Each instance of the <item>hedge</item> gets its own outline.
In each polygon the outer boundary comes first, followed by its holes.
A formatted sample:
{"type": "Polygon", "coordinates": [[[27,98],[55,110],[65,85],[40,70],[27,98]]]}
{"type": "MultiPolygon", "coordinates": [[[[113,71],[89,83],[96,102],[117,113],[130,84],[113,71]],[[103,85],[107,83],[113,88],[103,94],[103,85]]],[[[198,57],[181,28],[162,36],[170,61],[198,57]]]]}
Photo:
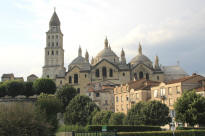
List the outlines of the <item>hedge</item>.
{"type": "Polygon", "coordinates": [[[175,129],[180,130],[205,130],[205,127],[200,127],[196,128],[190,127],[178,127],[175,129]]]}
{"type": "MultiPolygon", "coordinates": [[[[150,131],[161,131],[161,128],[158,126],[144,126],[136,125],[138,126],[124,125],[108,125],[107,127],[107,131],[111,131],[124,132],[135,132],[150,131]]],[[[89,125],[88,127],[87,125],[87,130],[90,131],[100,131],[102,130],[102,126],[104,125],[89,125]]]]}
{"type": "MultiPolygon", "coordinates": [[[[153,131],[149,132],[121,132],[117,133],[118,135],[119,136],[173,136],[173,132],[171,131],[153,131]]],[[[205,131],[203,130],[178,130],[174,132],[175,136],[205,136],[205,131]]]]}

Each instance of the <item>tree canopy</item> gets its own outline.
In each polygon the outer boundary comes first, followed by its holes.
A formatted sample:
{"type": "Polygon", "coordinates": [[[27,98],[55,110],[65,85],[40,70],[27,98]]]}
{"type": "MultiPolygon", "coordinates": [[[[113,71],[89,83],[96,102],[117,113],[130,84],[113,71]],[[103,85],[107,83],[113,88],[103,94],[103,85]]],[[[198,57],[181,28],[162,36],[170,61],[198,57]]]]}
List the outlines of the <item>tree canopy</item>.
{"type": "Polygon", "coordinates": [[[6,92],[8,96],[10,96],[14,97],[18,95],[22,94],[22,92],[24,92],[25,87],[24,86],[24,82],[16,80],[11,80],[13,81],[7,81],[5,82],[6,86],[6,92]]]}
{"type": "Polygon", "coordinates": [[[123,113],[112,113],[112,114],[109,120],[109,125],[123,125],[123,121],[125,117],[125,114],[123,113]]]}
{"type": "Polygon", "coordinates": [[[63,111],[65,111],[66,107],[66,105],[67,107],[69,103],[77,94],[77,92],[75,88],[71,86],[67,85],[63,86],[63,87],[58,89],[56,93],[57,98],[60,100],[63,105],[63,111]]]}
{"type": "Polygon", "coordinates": [[[36,80],[35,80],[33,84],[33,86],[35,90],[37,93],[37,94],[44,93],[50,94],[54,94],[56,90],[56,85],[54,81],[50,79],[45,78],[41,78],[36,80]]]}
{"type": "Polygon", "coordinates": [[[195,124],[205,125],[205,98],[195,93],[195,91],[186,91],[188,92],[184,92],[182,96],[178,99],[174,105],[174,106],[176,113],[176,120],[183,123],[187,123],[192,126],[197,125],[195,124]]]}
{"type": "Polygon", "coordinates": [[[99,107],[93,102],[92,101],[88,96],[80,95],[80,94],[76,96],[70,101],[70,102],[66,108],[65,117],[65,123],[68,124],[77,125],[81,125],[85,126],[89,121],[90,117],[94,111],[99,110],[99,107]]]}
{"type": "Polygon", "coordinates": [[[97,112],[93,117],[92,120],[92,124],[95,125],[108,125],[109,123],[110,118],[113,113],[112,111],[101,111],[97,112]]]}

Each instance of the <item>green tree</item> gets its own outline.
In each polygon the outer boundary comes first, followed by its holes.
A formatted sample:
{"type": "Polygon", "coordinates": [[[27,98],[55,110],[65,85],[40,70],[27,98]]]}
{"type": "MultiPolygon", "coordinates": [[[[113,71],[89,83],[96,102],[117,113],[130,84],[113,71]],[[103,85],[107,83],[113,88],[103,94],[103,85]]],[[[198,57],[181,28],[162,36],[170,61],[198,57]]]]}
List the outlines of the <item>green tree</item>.
{"type": "Polygon", "coordinates": [[[93,117],[92,120],[92,124],[95,125],[108,125],[109,123],[110,118],[113,113],[112,111],[101,111],[97,112],[93,117]]]}
{"type": "Polygon", "coordinates": [[[129,110],[128,111],[127,115],[124,119],[124,124],[129,125],[141,125],[145,123],[145,121],[143,111],[146,105],[144,102],[140,102],[136,104],[132,106],[133,107],[129,110]]]}
{"type": "Polygon", "coordinates": [[[155,125],[162,126],[169,123],[171,120],[171,118],[169,116],[169,108],[164,104],[163,104],[159,101],[148,101],[143,111],[144,117],[144,121],[145,125],[155,125]]]}
{"type": "Polygon", "coordinates": [[[188,92],[184,92],[180,98],[178,99],[174,105],[174,106],[176,113],[176,119],[178,122],[187,123],[192,126],[197,125],[195,124],[205,125],[205,98],[197,94],[193,91],[186,91],[188,92]]]}
{"type": "Polygon", "coordinates": [[[80,125],[84,126],[89,123],[90,116],[91,116],[93,111],[98,110],[99,110],[99,107],[93,102],[92,101],[88,96],[81,95],[77,95],[72,99],[66,108],[66,111],[64,116],[65,118],[65,123],[67,124],[76,125],[80,125]]]}
{"type": "Polygon", "coordinates": [[[33,82],[24,82],[24,86],[25,88],[23,93],[21,93],[27,97],[32,96],[36,93],[35,92],[33,88],[33,82]]]}
{"type": "Polygon", "coordinates": [[[125,114],[123,113],[113,113],[110,118],[109,123],[109,125],[123,125],[123,121],[125,117],[125,114]]]}
{"type": "Polygon", "coordinates": [[[24,87],[24,83],[22,81],[12,80],[14,81],[9,81],[5,82],[6,86],[6,91],[8,96],[10,96],[14,97],[18,95],[22,94],[22,92],[23,92],[25,88],[24,87]]]}
{"type": "Polygon", "coordinates": [[[4,97],[6,94],[6,84],[5,83],[1,83],[0,86],[0,97],[4,97]]]}
{"type": "Polygon", "coordinates": [[[56,90],[56,85],[54,81],[50,79],[45,78],[42,78],[35,80],[33,84],[33,88],[34,88],[37,94],[44,93],[50,94],[54,94],[56,90]]]}
{"type": "Polygon", "coordinates": [[[54,136],[54,133],[51,132],[52,126],[48,123],[46,122],[44,114],[39,114],[36,110],[35,106],[33,104],[25,103],[11,103],[9,104],[0,104],[0,135],[3,136],[48,136],[54,136]]]}
{"type": "Polygon", "coordinates": [[[59,112],[62,110],[62,105],[60,101],[56,96],[51,94],[46,94],[42,93],[38,96],[37,100],[36,105],[39,111],[39,112],[44,113],[45,113],[46,117],[46,120],[54,127],[54,131],[55,131],[58,125],[57,114],[59,112]]]}
{"type": "Polygon", "coordinates": [[[66,107],[73,98],[78,94],[75,88],[71,86],[67,85],[63,86],[63,87],[58,89],[56,93],[57,98],[60,99],[60,100],[63,105],[63,111],[65,111],[66,107]]]}

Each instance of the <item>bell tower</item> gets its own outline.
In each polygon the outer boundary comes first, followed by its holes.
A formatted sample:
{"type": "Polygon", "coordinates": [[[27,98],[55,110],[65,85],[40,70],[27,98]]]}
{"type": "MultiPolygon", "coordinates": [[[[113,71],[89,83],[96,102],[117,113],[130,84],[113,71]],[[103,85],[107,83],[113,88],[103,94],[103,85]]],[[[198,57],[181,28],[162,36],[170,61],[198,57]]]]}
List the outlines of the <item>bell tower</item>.
{"type": "Polygon", "coordinates": [[[60,25],[60,21],[57,15],[55,9],[54,12],[50,20],[49,25],[49,29],[47,33],[46,31],[46,42],[45,53],[45,57],[43,69],[43,73],[42,77],[45,78],[56,79],[56,77],[63,77],[65,76],[64,59],[63,39],[63,33],[61,32],[60,25]]]}

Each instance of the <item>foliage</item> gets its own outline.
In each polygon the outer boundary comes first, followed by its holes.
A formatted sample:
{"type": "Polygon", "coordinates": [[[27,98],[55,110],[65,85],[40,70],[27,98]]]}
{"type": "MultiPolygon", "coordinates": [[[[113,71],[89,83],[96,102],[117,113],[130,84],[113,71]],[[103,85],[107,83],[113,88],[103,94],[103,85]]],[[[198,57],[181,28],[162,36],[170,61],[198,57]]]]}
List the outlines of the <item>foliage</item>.
{"type": "MultiPolygon", "coordinates": [[[[171,131],[151,131],[149,132],[121,132],[116,135],[120,136],[173,136],[173,132],[171,131]]],[[[174,136],[203,136],[205,135],[205,131],[203,130],[197,130],[191,131],[179,130],[174,132],[174,136]]]]}
{"type": "MultiPolygon", "coordinates": [[[[107,131],[111,131],[124,132],[132,132],[147,131],[161,131],[161,128],[158,126],[143,126],[137,125],[139,126],[127,125],[108,125],[107,127],[107,131]]],[[[90,131],[101,131],[102,129],[102,125],[89,125],[88,127],[87,125],[87,130],[90,131]]]]}
{"type": "Polygon", "coordinates": [[[14,97],[18,95],[22,94],[22,91],[23,93],[25,88],[24,87],[24,83],[22,81],[14,80],[13,81],[9,81],[5,82],[6,86],[6,91],[8,96],[10,96],[14,97]]]}
{"type": "Polygon", "coordinates": [[[54,130],[56,129],[58,125],[57,114],[59,112],[62,110],[62,105],[59,100],[60,99],[57,99],[55,95],[41,93],[40,96],[38,96],[37,100],[36,105],[39,111],[39,112],[47,114],[46,115],[46,120],[54,126],[54,130]]]}
{"type": "Polygon", "coordinates": [[[180,97],[177,101],[174,106],[176,113],[176,119],[177,121],[185,123],[185,122],[190,124],[188,125],[194,126],[196,124],[204,125],[205,123],[205,98],[197,94],[193,91],[188,91],[184,93],[183,93],[182,97],[180,97]]]}
{"type": "Polygon", "coordinates": [[[159,101],[149,101],[144,108],[144,112],[143,110],[144,116],[144,122],[145,120],[144,124],[147,125],[152,125],[156,126],[154,125],[162,126],[169,123],[170,121],[171,123],[171,118],[169,116],[169,108],[164,104],[159,101]]]}
{"type": "Polygon", "coordinates": [[[97,112],[93,117],[92,120],[92,124],[95,125],[108,125],[109,123],[110,118],[113,113],[112,111],[101,111],[97,112]]]}
{"type": "Polygon", "coordinates": [[[35,80],[33,84],[33,86],[37,94],[44,93],[50,94],[54,94],[56,90],[56,85],[54,81],[50,79],[45,78],[41,78],[36,80],[35,80]]]}
{"type": "Polygon", "coordinates": [[[196,128],[192,127],[177,127],[176,130],[205,130],[205,127],[194,127],[196,128]]]}
{"type": "Polygon", "coordinates": [[[24,82],[24,86],[25,88],[23,93],[21,94],[24,95],[27,97],[32,96],[35,94],[33,87],[33,82],[24,82]]]}
{"type": "Polygon", "coordinates": [[[147,105],[143,102],[140,102],[136,104],[129,110],[128,111],[127,115],[124,120],[124,124],[129,125],[139,125],[144,124],[144,119],[145,121],[144,116],[144,112],[143,114],[144,107],[147,105]]]}
{"type": "Polygon", "coordinates": [[[8,104],[1,104],[0,107],[0,135],[3,136],[28,136],[26,135],[33,136],[51,136],[55,134],[51,132],[51,130],[52,126],[46,122],[44,114],[39,114],[36,110],[34,105],[27,103],[12,103],[8,104]]]}
{"type": "Polygon", "coordinates": [[[63,125],[59,127],[57,131],[58,132],[69,132],[73,131],[78,132],[86,132],[86,127],[77,125],[63,125]]]}
{"type": "Polygon", "coordinates": [[[60,100],[63,105],[63,111],[65,111],[67,105],[69,104],[70,100],[72,100],[77,94],[77,92],[75,88],[71,86],[67,85],[63,86],[63,87],[58,89],[56,93],[57,98],[60,99],[60,100]]]}
{"type": "Polygon", "coordinates": [[[5,83],[1,83],[0,86],[0,97],[4,97],[6,94],[6,84],[5,83]]]}
{"type": "Polygon", "coordinates": [[[90,116],[94,110],[99,110],[99,107],[93,102],[92,101],[88,96],[81,95],[77,95],[72,99],[66,108],[65,116],[65,120],[66,124],[75,125],[81,125],[85,126],[88,122],[89,123],[90,116]]]}
{"type": "Polygon", "coordinates": [[[109,121],[109,125],[123,125],[123,121],[125,117],[125,114],[123,113],[112,113],[112,114],[109,121]]]}

